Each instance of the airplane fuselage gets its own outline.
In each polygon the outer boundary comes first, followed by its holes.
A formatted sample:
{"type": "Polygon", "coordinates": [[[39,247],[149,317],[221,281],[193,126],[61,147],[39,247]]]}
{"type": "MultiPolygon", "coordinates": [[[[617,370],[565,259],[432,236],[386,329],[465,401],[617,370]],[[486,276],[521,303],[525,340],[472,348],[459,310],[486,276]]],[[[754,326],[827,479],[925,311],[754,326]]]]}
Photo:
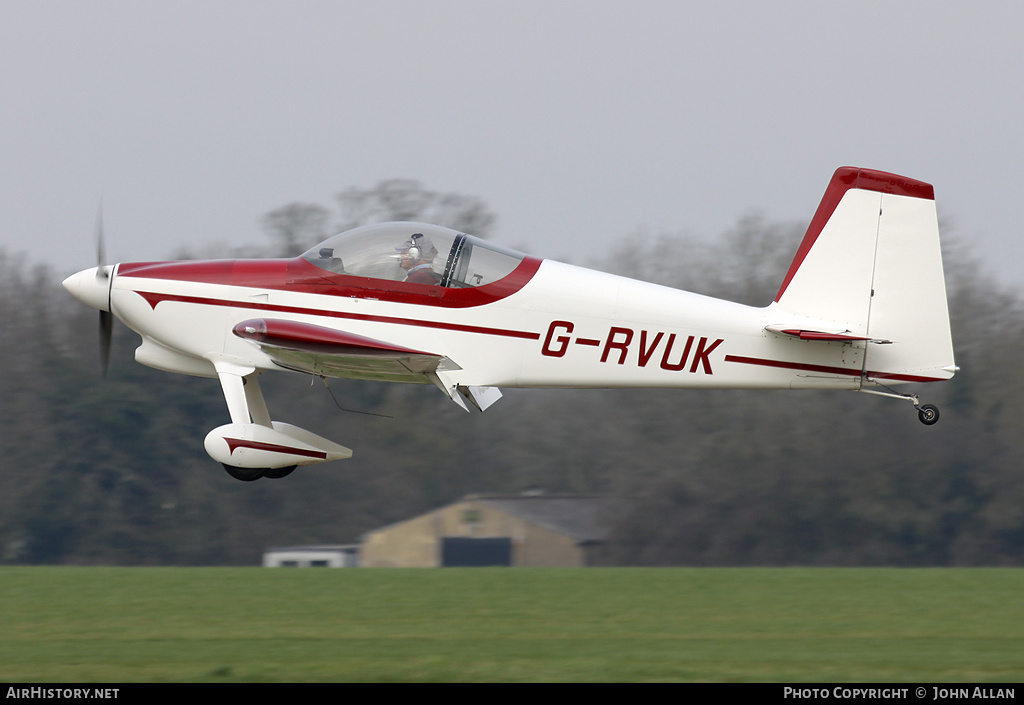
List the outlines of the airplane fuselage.
{"type": "MultiPolygon", "coordinates": [[[[366,288],[361,280],[320,293],[290,289],[275,275],[301,268],[301,260],[227,261],[197,265],[189,262],[119,265],[110,294],[113,313],[144,338],[137,355],[140,362],[165,370],[216,377],[213,360],[229,360],[265,371],[282,367],[250,341],[230,333],[241,322],[255,318],[281,318],[344,331],[414,349],[443,354],[462,368],[447,372],[460,385],[505,387],[860,388],[864,375],[865,341],[824,342],[809,346],[790,336],[766,331],[768,325],[784,328],[814,327],[818,322],[780,312],[773,306],[756,308],[556,262],[525,260],[522,268],[530,272],[528,281],[508,296],[466,305],[443,301],[446,291],[418,291],[406,297],[387,296],[391,291],[366,288]]],[[[357,370],[343,376],[393,380],[392,376],[357,370]]],[[[912,374],[894,381],[926,381],[912,374]]],[[[427,382],[412,375],[401,381],[427,382]]]]}

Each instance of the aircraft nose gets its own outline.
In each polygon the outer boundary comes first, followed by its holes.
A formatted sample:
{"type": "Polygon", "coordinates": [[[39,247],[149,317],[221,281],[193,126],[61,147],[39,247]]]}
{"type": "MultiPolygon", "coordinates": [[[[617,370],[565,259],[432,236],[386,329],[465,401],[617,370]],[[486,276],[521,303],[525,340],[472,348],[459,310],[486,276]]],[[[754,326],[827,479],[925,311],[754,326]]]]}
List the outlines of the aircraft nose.
{"type": "Polygon", "coordinates": [[[103,311],[110,311],[109,298],[114,266],[102,266],[83,270],[70,276],[61,283],[65,289],[79,300],[94,308],[103,311]]]}

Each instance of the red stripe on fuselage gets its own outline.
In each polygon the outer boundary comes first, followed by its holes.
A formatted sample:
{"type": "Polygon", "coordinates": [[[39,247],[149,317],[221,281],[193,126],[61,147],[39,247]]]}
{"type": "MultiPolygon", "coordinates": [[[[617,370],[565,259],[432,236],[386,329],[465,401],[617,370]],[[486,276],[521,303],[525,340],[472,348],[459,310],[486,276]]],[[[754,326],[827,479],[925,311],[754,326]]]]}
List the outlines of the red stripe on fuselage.
{"type": "MultiPolygon", "coordinates": [[[[859,377],[863,374],[860,369],[855,369],[759,358],[730,355],[725,355],[725,361],[737,363],[784,369],[859,377]]],[[[873,372],[864,372],[864,376],[869,379],[873,378],[907,382],[925,382],[944,381],[944,378],[939,378],[910,375],[899,373],[873,372]]]]}
{"type": "Polygon", "coordinates": [[[192,304],[256,310],[373,322],[423,327],[533,340],[540,340],[540,334],[532,332],[409,318],[353,313],[251,302],[177,295],[156,292],[136,291],[155,309],[158,304],[167,301],[192,304]]]}

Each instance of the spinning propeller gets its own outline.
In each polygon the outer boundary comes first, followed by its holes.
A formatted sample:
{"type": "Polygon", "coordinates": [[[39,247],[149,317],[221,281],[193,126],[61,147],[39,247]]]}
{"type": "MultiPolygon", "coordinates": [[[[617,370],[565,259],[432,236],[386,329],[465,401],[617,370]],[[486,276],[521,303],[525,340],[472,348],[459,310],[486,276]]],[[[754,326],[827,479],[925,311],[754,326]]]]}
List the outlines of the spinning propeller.
{"type": "Polygon", "coordinates": [[[73,274],[63,281],[63,285],[68,292],[86,304],[99,310],[100,352],[102,373],[106,377],[109,361],[113,324],[110,297],[114,267],[105,264],[105,248],[103,231],[102,204],[96,218],[95,236],[97,247],[97,266],[73,274]]]}
{"type": "MultiPolygon", "coordinates": [[[[102,203],[97,214],[95,229],[95,237],[97,245],[97,265],[95,277],[98,284],[108,291],[108,302],[111,274],[111,269],[105,265],[105,243],[103,225],[102,203]]],[[[113,326],[113,316],[108,303],[107,310],[99,309],[99,333],[100,357],[103,378],[107,376],[111,346],[113,326]]]]}

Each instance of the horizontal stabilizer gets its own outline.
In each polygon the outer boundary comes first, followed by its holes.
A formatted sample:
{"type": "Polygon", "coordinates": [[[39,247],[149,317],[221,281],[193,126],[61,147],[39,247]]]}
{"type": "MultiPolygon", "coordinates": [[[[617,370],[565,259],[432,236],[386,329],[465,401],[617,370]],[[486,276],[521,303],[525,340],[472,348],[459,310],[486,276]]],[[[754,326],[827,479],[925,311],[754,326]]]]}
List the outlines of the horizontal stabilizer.
{"type": "Polygon", "coordinates": [[[765,327],[765,331],[797,337],[803,340],[812,340],[836,342],[870,341],[877,343],[886,343],[890,341],[875,340],[867,336],[854,335],[848,331],[844,332],[825,331],[790,328],[786,328],[770,325],[765,327]]]}

